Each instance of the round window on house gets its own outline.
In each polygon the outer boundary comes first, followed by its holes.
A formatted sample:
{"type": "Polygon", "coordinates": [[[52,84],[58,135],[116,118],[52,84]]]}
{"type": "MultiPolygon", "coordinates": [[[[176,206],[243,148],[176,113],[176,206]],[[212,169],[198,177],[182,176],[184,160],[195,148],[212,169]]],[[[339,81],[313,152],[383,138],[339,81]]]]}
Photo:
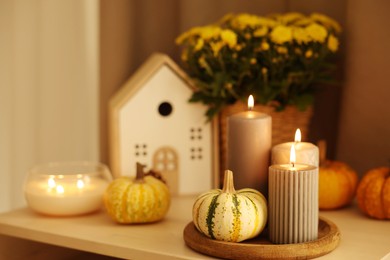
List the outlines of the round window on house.
{"type": "Polygon", "coordinates": [[[159,105],[158,110],[158,111],[160,115],[165,117],[170,115],[172,113],[173,109],[172,105],[168,102],[163,102],[159,105]]]}

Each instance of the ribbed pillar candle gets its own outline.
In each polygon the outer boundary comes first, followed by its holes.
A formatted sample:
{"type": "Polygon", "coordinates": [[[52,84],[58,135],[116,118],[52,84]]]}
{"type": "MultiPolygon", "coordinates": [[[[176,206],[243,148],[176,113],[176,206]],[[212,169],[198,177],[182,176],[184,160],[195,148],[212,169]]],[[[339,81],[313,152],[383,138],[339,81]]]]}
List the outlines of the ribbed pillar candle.
{"type": "Polygon", "coordinates": [[[318,239],[318,210],[318,168],[310,165],[296,164],[285,164],[283,165],[273,165],[269,167],[269,237],[271,241],[276,244],[282,244],[301,243],[318,239]]]}

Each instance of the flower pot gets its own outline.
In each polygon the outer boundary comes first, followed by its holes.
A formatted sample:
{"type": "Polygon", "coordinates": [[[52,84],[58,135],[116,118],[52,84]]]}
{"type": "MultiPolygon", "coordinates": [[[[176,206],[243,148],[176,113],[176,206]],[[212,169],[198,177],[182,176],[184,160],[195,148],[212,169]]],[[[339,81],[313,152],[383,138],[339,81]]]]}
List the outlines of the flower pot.
{"type": "MultiPolygon", "coordinates": [[[[275,111],[274,106],[260,105],[255,105],[253,109],[255,111],[266,113],[272,117],[272,146],[280,143],[293,141],[296,129],[300,128],[302,135],[302,139],[303,141],[307,140],[309,129],[309,125],[313,114],[313,110],[312,106],[303,111],[298,110],[295,106],[288,106],[282,111],[275,111]]],[[[227,164],[227,119],[230,115],[247,110],[247,105],[242,102],[238,102],[234,104],[226,107],[219,113],[219,143],[220,169],[219,174],[221,180],[227,164]]]]}

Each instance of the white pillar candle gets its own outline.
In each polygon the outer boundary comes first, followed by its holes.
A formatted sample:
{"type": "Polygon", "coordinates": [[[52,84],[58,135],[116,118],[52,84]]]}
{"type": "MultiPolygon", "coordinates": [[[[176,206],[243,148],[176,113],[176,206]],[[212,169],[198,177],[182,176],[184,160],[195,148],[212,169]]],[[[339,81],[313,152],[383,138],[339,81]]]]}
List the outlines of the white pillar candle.
{"type": "Polygon", "coordinates": [[[318,147],[311,143],[305,142],[301,142],[301,134],[298,128],[295,134],[295,142],[289,142],[276,145],[272,148],[271,157],[271,165],[281,164],[285,164],[289,163],[289,158],[290,150],[293,144],[295,145],[296,155],[296,162],[299,163],[311,165],[318,167],[319,165],[319,151],[318,147]]]}
{"type": "Polygon", "coordinates": [[[318,168],[312,165],[298,164],[293,163],[289,164],[273,165],[269,167],[269,195],[268,199],[269,205],[269,235],[270,241],[276,244],[282,244],[301,243],[318,239],[318,168]]]}
{"type": "MultiPolygon", "coordinates": [[[[244,112],[234,114],[227,119],[228,123],[227,134],[227,168],[235,173],[235,184],[238,189],[247,188],[253,188],[258,190],[266,197],[268,193],[268,173],[269,159],[272,140],[272,120],[269,115],[249,110],[244,112]]],[[[248,104],[250,110],[253,105],[253,98],[249,97],[248,104]]]]}

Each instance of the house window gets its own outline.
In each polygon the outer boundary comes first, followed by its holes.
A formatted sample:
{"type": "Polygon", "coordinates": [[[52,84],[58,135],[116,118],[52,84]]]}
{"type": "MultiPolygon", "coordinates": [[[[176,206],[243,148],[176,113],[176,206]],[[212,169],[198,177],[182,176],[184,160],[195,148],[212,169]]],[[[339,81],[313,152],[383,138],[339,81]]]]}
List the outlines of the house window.
{"type": "Polygon", "coordinates": [[[190,156],[191,160],[202,160],[203,156],[202,154],[203,150],[202,147],[192,147],[190,150],[190,156]]]}
{"type": "Polygon", "coordinates": [[[197,140],[201,140],[202,138],[202,129],[201,127],[197,128],[198,127],[192,127],[194,128],[190,128],[190,140],[194,141],[197,140]]]}
{"type": "Polygon", "coordinates": [[[138,157],[146,157],[148,153],[147,150],[147,144],[135,144],[134,148],[135,152],[135,156],[138,157]]]}

